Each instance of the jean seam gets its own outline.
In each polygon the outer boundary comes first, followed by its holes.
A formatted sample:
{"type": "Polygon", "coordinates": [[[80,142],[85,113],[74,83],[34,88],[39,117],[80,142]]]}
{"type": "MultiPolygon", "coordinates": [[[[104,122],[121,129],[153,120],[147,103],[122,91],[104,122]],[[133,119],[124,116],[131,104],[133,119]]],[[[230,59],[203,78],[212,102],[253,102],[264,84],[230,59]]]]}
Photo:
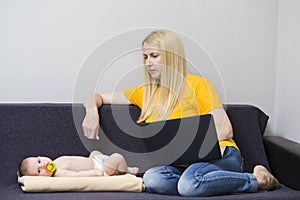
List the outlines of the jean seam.
{"type": "MultiPolygon", "coordinates": [[[[228,148],[230,149],[227,151],[230,151],[225,154],[227,155],[222,158],[224,158],[230,156],[231,154],[235,149],[234,146],[233,148],[228,148]]],[[[231,147],[229,146],[227,146],[225,150],[226,152],[227,147],[231,147]]]]}
{"type": "Polygon", "coordinates": [[[248,177],[249,175],[250,185],[251,185],[250,188],[250,192],[256,192],[258,189],[258,182],[256,178],[253,174],[247,173],[248,177]]]}
{"type": "MultiPolygon", "coordinates": [[[[201,176],[195,174],[195,176],[194,176],[197,180],[198,182],[202,181],[200,182],[207,181],[211,181],[220,180],[222,177],[222,179],[225,178],[230,178],[240,180],[238,179],[249,180],[250,179],[251,182],[252,178],[253,177],[250,177],[249,175],[249,179],[248,178],[239,177],[239,178],[234,177],[226,175],[227,176],[221,175],[217,177],[212,177],[208,178],[204,177],[203,173],[202,175],[199,175],[201,176]]],[[[204,175],[206,175],[210,174],[208,173],[206,174],[204,175]]]]}

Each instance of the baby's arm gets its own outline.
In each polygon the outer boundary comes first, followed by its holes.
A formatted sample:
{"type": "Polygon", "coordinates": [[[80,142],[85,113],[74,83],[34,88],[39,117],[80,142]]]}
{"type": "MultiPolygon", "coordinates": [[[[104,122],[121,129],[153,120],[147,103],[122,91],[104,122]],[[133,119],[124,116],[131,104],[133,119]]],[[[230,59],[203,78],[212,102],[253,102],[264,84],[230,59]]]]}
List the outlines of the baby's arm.
{"type": "Polygon", "coordinates": [[[91,169],[93,170],[82,171],[78,171],[62,170],[57,170],[54,174],[53,176],[58,177],[86,177],[99,176],[103,176],[104,174],[102,170],[96,169],[91,169]]]}

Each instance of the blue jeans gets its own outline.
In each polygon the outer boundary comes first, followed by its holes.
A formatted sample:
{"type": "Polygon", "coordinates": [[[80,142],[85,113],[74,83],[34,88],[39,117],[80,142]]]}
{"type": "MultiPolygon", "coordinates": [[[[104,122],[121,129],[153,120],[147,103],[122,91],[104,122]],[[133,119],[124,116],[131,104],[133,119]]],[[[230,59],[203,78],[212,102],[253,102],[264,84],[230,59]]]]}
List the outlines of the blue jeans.
{"type": "Polygon", "coordinates": [[[151,168],[145,172],[143,179],[146,191],[155,193],[186,196],[208,196],[219,195],[242,192],[253,192],[257,191],[258,183],[254,175],[249,173],[242,173],[243,160],[239,151],[233,147],[227,146],[221,159],[210,162],[203,162],[195,163],[187,167],[187,168],[171,166],[163,166],[151,168]]]}

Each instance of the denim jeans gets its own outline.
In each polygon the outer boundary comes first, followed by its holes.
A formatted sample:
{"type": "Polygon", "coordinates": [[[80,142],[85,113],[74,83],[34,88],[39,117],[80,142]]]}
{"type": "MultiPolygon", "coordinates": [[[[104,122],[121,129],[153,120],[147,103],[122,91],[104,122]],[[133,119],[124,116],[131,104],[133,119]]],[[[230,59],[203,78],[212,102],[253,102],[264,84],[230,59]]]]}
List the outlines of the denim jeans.
{"type": "Polygon", "coordinates": [[[253,192],[257,191],[258,183],[254,175],[249,173],[242,173],[243,160],[239,151],[233,147],[227,146],[221,159],[210,162],[201,162],[192,164],[186,168],[173,166],[163,166],[151,168],[146,171],[143,177],[146,191],[155,193],[186,196],[209,196],[226,194],[230,193],[247,192],[253,192]]]}

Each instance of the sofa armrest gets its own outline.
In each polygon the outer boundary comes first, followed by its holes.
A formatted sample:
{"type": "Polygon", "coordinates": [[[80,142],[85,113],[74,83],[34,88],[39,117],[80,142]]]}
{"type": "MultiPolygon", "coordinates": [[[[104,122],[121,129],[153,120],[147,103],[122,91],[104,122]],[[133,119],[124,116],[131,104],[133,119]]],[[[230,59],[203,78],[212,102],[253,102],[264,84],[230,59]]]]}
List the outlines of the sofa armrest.
{"type": "Polygon", "coordinates": [[[265,146],[268,159],[270,166],[272,172],[279,181],[284,184],[293,189],[300,190],[300,175],[299,171],[300,167],[300,144],[296,142],[287,139],[279,136],[265,136],[264,139],[265,146]]]}

